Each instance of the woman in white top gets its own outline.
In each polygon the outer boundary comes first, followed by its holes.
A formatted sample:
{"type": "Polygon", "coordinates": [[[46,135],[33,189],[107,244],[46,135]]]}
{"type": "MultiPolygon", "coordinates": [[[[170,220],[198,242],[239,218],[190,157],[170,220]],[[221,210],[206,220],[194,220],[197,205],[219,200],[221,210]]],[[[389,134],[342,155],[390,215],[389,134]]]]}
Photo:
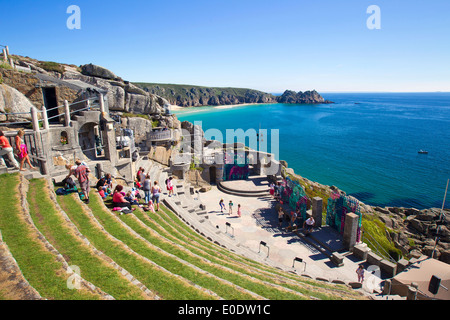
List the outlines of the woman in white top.
{"type": "Polygon", "coordinates": [[[153,202],[156,206],[156,211],[159,211],[159,204],[161,189],[159,186],[157,180],[156,182],[155,180],[154,185],[151,190],[152,196],[152,200],[153,202]]]}

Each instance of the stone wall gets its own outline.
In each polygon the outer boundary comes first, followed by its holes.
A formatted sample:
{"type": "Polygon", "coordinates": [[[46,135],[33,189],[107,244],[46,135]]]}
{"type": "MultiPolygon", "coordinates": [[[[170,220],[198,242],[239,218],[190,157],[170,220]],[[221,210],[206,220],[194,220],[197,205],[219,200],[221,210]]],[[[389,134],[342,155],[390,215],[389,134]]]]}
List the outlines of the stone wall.
{"type": "MultiPolygon", "coordinates": [[[[40,81],[32,74],[28,73],[24,73],[12,70],[0,69],[0,72],[3,78],[3,83],[12,87],[16,89],[28,98],[33,105],[40,111],[44,105],[44,99],[41,87],[39,89],[40,81]]],[[[63,105],[65,99],[70,103],[74,102],[78,97],[78,92],[74,90],[67,87],[61,86],[55,86],[56,92],[57,101],[58,105],[63,105]]]]}

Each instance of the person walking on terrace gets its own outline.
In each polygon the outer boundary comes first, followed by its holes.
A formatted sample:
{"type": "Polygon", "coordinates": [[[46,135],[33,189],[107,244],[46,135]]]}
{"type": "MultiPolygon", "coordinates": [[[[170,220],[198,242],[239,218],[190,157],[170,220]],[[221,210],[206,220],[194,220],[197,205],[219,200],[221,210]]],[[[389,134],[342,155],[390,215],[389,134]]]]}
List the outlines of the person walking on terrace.
{"type": "Polygon", "coordinates": [[[228,205],[229,207],[229,215],[232,215],[233,213],[233,205],[234,205],[232,201],[233,200],[230,200],[228,205]]]}
{"type": "Polygon", "coordinates": [[[173,181],[172,183],[173,177],[171,177],[167,179],[166,185],[167,189],[169,192],[169,197],[170,197],[174,194],[173,187],[173,181]]]}
{"type": "Polygon", "coordinates": [[[357,269],[356,271],[358,278],[358,282],[363,283],[364,279],[364,266],[361,264],[360,264],[357,269]]]}
{"type": "Polygon", "coordinates": [[[225,203],[224,205],[224,201],[222,198],[219,203],[220,209],[221,209],[221,213],[223,213],[223,210],[226,210],[225,203]]]}
{"type": "Polygon", "coordinates": [[[8,140],[4,135],[3,131],[0,131],[0,165],[5,166],[6,166],[6,164],[3,158],[4,155],[7,155],[9,160],[14,167],[19,170],[20,169],[19,164],[16,160],[14,156],[13,148],[11,146],[8,140]]]}
{"type": "Polygon", "coordinates": [[[150,197],[151,187],[151,181],[150,176],[148,173],[145,178],[144,183],[142,187],[145,195],[144,200],[145,204],[147,204],[151,201],[150,197]]]}
{"type": "Polygon", "coordinates": [[[23,140],[23,137],[25,133],[21,128],[15,138],[16,149],[17,151],[20,162],[20,171],[25,171],[23,167],[26,160],[29,165],[31,170],[37,169],[31,164],[31,163],[29,158],[27,146],[23,140]]]}

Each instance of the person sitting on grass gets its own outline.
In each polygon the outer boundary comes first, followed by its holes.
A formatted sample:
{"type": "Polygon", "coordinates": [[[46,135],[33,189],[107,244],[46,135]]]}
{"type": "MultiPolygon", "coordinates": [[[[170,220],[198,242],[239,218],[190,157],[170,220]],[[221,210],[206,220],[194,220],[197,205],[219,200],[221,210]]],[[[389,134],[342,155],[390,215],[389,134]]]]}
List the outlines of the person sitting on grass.
{"type": "Polygon", "coordinates": [[[125,199],[133,205],[138,205],[139,203],[139,201],[137,200],[135,195],[134,192],[130,191],[128,191],[125,197],[125,199]]]}
{"type": "Polygon", "coordinates": [[[104,190],[108,189],[107,188],[107,184],[106,179],[107,178],[103,177],[99,179],[96,185],[97,190],[98,188],[102,188],[104,190]]]}
{"type": "Polygon", "coordinates": [[[154,204],[153,206],[153,201],[151,200],[149,200],[146,207],[143,208],[144,211],[150,211],[154,213],[155,213],[154,204]]]}
{"type": "Polygon", "coordinates": [[[116,207],[122,208],[126,208],[129,210],[133,211],[136,209],[131,207],[133,205],[128,201],[126,200],[122,192],[123,188],[123,186],[121,185],[117,185],[114,192],[113,197],[113,206],[116,207]]]}
{"type": "Polygon", "coordinates": [[[98,187],[98,191],[103,200],[105,200],[106,199],[108,195],[105,191],[103,187],[98,187]]]}

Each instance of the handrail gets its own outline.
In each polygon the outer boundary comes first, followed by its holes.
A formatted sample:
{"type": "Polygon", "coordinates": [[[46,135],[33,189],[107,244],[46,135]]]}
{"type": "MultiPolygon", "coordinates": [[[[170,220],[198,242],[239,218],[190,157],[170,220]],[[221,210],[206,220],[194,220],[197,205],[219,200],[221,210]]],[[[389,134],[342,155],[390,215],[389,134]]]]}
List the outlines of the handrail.
{"type": "Polygon", "coordinates": [[[10,115],[19,115],[26,114],[30,114],[30,112],[19,112],[15,113],[2,113],[7,116],[10,115]]]}
{"type": "MultiPolygon", "coordinates": [[[[87,110],[98,110],[100,104],[95,102],[99,97],[92,97],[83,100],[74,102],[69,105],[69,114],[71,115],[75,113],[87,110]],[[88,107],[70,112],[70,108],[76,105],[78,105],[89,101],[93,102],[92,105],[88,105],[88,107]]],[[[34,122],[29,120],[28,121],[8,122],[8,116],[19,115],[26,115],[30,114],[33,117],[31,108],[29,112],[4,113],[1,114],[6,117],[7,121],[1,121],[1,124],[5,126],[20,125],[26,125],[31,124],[34,122]]],[[[56,118],[60,117],[65,115],[65,113],[60,113],[62,114],[55,115],[47,118],[47,121],[56,118]]],[[[47,109],[46,108],[46,112],[53,110],[59,109],[66,106],[65,105],[47,109]]],[[[40,122],[42,123],[46,120],[42,119],[36,120],[38,124],[40,122]]],[[[37,112],[42,114],[45,110],[37,110],[37,112]]]]}

